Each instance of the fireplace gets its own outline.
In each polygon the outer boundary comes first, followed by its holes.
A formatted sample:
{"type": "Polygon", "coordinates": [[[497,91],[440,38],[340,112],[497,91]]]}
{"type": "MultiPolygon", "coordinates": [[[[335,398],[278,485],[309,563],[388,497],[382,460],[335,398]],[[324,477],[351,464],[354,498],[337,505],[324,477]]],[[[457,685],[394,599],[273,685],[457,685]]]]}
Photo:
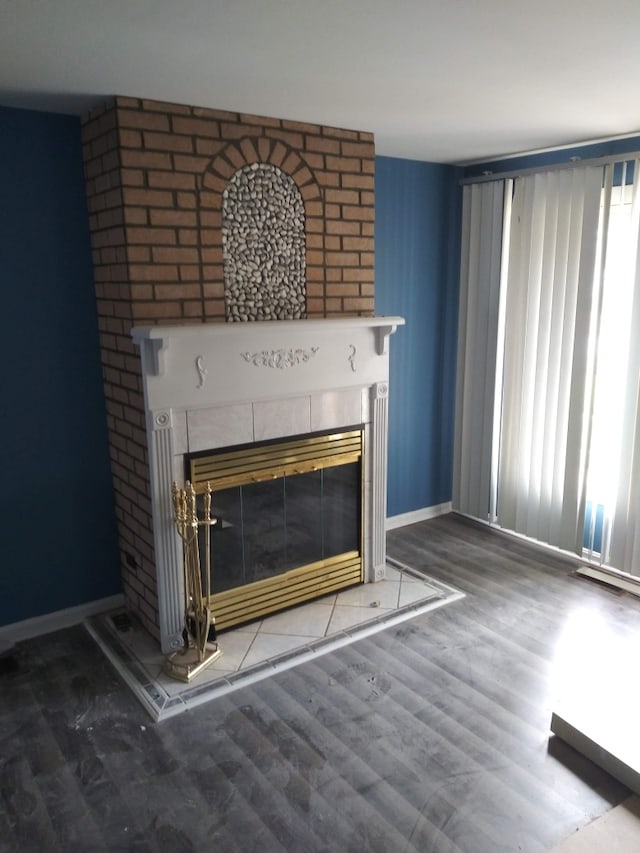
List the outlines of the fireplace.
{"type": "MultiPolygon", "coordinates": [[[[311,473],[324,467],[316,453],[327,453],[326,448],[295,456],[293,447],[319,439],[344,445],[330,449],[344,455],[341,465],[344,480],[360,479],[356,548],[347,547],[351,534],[345,533],[339,553],[324,553],[292,569],[283,550],[272,559],[285,571],[276,571],[277,583],[284,588],[282,608],[310,597],[300,584],[316,585],[318,593],[354,583],[382,580],[385,570],[386,456],[389,365],[388,338],[404,320],[397,317],[354,318],[133,328],[133,340],[141,347],[144,399],[150,471],[151,502],[161,644],[165,653],[180,647],[182,624],[182,571],[180,546],[173,522],[172,482],[185,480],[185,464],[200,486],[210,476],[217,457],[234,466],[239,448],[254,447],[262,458],[277,449],[276,476],[263,479],[254,462],[253,474],[233,472],[232,489],[246,479],[268,482],[290,472],[311,473]],[[310,567],[315,576],[299,579],[310,567]]],[[[232,614],[229,624],[261,615],[232,614]]],[[[220,535],[224,534],[224,506],[220,505],[220,535]]],[[[338,489],[340,483],[326,483],[328,489],[338,489]]],[[[227,503],[230,515],[239,511],[227,503]]],[[[217,484],[225,485],[224,473],[217,484]]],[[[304,488],[295,481],[291,488],[304,488]]],[[[268,585],[274,580],[259,578],[268,585]]]]}
{"type": "Polygon", "coordinates": [[[123,587],[128,607],[168,652],[175,644],[181,614],[175,605],[181,587],[167,484],[185,479],[185,455],[362,425],[361,560],[365,582],[382,569],[380,535],[370,530],[384,525],[384,470],[369,460],[383,457],[382,437],[386,437],[387,338],[396,321],[371,318],[374,310],[374,138],[370,132],[116,95],[83,118],[82,135],[106,407],[123,587]],[[365,325],[335,325],[338,317],[366,321],[365,325]],[[187,365],[178,381],[173,370],[182,358],[187,365]],[[244,333],[226,326],[250,326],[244,333]],[[312,325],[298,327],[299,317],[312,325]],[[175,335],[167,327],[186,329],[175,335]]]}

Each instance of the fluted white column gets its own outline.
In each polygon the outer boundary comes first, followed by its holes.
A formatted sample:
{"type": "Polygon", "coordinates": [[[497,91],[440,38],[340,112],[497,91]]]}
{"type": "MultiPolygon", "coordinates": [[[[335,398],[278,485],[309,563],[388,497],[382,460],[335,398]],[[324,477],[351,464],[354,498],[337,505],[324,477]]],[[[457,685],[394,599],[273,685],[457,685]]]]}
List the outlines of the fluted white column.
{"type": "Polygon", "coordinates": [[[372,516],[371,520],[372,540],[372,580],[381,580],[385,577],[386,565],[386,529],[387,457],[388,408],[388,382],[380,382],[371,386],[371,430],[372,434],[370,463],[372,473],[371,496],[372,516]]]}
{"type": "Polygon", "coordinates": [[[171,411],[150,412],[148,433],[154,540],[156,565],[163,568],[157,573],[158,611],[163,654],[168,653],[182,646],[183,612],[183,574],[180,544],[176,534],[172,493],[173,473],[173,436],[171,411]]]}

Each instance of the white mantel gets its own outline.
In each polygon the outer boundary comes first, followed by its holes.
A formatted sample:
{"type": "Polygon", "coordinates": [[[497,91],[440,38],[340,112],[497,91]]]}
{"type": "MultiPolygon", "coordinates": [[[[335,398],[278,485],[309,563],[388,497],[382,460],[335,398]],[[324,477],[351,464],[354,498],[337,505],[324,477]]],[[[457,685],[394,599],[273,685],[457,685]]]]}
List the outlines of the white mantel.
{"type": "Polygon", "coordinates": [[[149,457],[162,651],[167,652],[181,645],[182,617],[182,568],[179,541],[174,529],[171,482],[184,480],[184,454],[233,445],[364,424],[364,562],[366,582],[383,579],[385,568],[385,527],[387,464],[387,407],[389,372],[388,338],[405,320],[400,316],[177,326],[134,327],[131,334],[141,350],[149,457]]]}

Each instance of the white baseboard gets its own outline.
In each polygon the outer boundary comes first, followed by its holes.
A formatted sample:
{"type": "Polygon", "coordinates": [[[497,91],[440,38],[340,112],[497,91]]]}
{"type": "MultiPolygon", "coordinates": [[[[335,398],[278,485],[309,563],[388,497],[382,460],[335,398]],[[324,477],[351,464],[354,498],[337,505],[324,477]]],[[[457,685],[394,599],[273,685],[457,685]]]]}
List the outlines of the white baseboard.
{"type": "Polygon", "coordinates": [[[453,511],[451,501],[437,505],[435,505],[406,513],[393,516],[386,519],[385,528],[387,531],[436,517],[453,511]]]}
{"type": "Polygon", "coordinates": [[[17,642],[45,634],[77,624],[83,621],[88,617],[106,611],[122,607],[125,599],[122,593],[51,613],[2,626],[0,626],[0,651],[7,649],[17,642]]]}

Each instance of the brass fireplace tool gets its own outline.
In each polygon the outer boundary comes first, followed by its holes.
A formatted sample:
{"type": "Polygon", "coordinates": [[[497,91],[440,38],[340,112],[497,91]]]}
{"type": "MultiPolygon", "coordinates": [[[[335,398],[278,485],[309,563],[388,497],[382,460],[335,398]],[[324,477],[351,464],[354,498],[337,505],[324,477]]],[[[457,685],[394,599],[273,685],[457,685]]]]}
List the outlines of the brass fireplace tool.
{"type": "Polygon", "coordinates": [[[165,671],[171,676],[183,682],[189,682],[220,656],[222,652],[216,639],[215,620],[209,605],[211,589],[211,527],[217,520],[211,517],[211,488],[208,482],[203,497],[204,510],[202,519],[198,518],[195,488],[188,480],[182,489],[174,481],[172,491],[176,526],[182,541],[184,576],[184,609],[183,648],[169,655],[165,661],[165,671]],[[204,530],[204,591],[200,555],[199,528],[204,530]]]}

